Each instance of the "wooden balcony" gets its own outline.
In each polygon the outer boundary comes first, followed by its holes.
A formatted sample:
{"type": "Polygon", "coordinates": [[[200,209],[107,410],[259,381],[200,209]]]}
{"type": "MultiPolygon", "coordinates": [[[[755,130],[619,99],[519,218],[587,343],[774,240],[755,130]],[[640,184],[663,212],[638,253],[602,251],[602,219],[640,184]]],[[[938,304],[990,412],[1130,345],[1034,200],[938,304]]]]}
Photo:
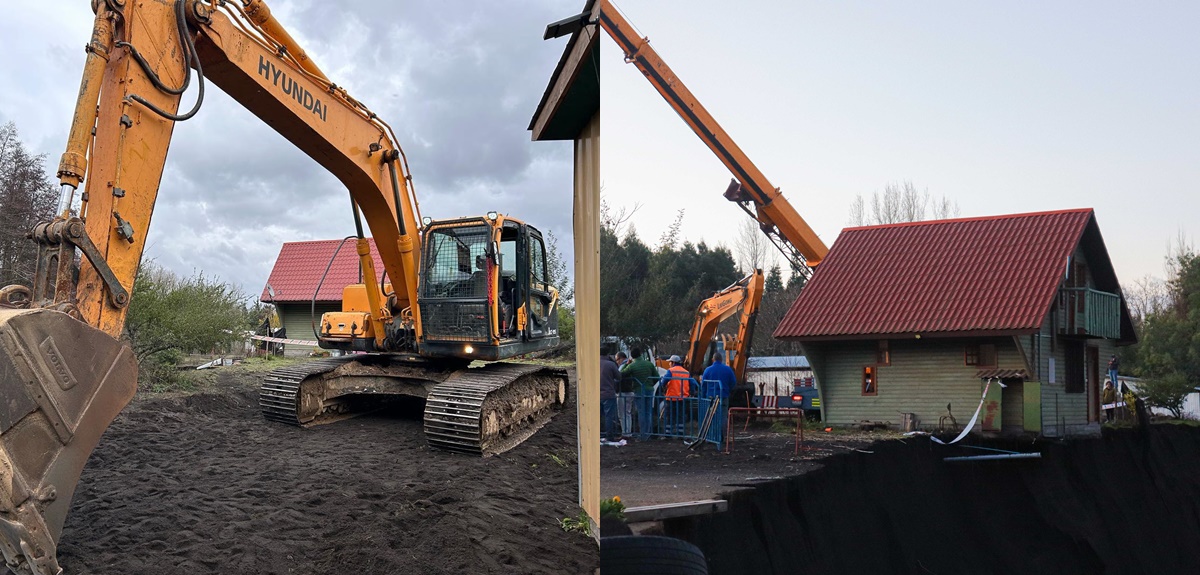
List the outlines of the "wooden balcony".
{"type": "Polygon", "coordinates": [[[1120,296],[1088,288],[1060,288],[1058,295],[1057,318],[1058,334],[1114,339],[1120,338],[1120,296]]]}

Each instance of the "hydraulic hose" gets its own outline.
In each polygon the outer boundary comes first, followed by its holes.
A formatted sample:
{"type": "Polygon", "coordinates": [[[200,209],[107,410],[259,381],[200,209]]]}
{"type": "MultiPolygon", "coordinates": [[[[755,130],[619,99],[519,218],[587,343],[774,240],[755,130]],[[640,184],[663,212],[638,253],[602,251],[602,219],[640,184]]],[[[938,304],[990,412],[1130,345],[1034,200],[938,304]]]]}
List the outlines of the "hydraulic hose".
{"type": "Polygon", "coordinates": [[[177,25],[185,60],[185,77],[182,87],[175,89],[166,86],[150,68],[144,59],[129,43],[117,41],[116,45],[130,48],[132,54],[156,88],[164,92],[174,95],[181,95],[190,83],[191,71],[187,64],[188,60],[195,66],[198,77],[198,83],[199,89],[197,99],[192,109],[184,114],[173,114],[161,109],[137,94],[131,94],[128,98],[141,104],[161,117],[174,121],[184,121],[193,117],[199,110],[203,102],[205,85],[202,67],[192,38],[187,27],[183,0],[176,0],[175,8],[177,25]]]}

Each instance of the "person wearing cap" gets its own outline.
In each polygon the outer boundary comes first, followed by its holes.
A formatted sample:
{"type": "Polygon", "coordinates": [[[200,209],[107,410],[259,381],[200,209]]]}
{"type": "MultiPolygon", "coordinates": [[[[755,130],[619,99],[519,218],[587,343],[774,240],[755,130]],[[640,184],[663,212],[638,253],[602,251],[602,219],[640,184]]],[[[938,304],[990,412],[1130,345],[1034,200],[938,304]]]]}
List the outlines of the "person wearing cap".
{"type": "Polygon", "coordinates": [[[672,355],[669,360],[672,365],[663,379],[665,383],[665,391],[664,395],[668,433],[677,434],[682,434],[686,428],[687,420],[687,411],[683,399],[691,395],[690,382],[690,372],[682,366],[682,358],[677,355],[672,355]]]}

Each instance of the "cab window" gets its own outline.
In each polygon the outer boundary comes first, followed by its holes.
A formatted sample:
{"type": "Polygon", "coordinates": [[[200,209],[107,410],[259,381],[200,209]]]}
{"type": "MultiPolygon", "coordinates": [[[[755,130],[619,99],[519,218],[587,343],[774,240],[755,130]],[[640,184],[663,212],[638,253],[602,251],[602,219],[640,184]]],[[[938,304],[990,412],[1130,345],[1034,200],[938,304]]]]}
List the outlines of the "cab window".
{"type": "Polygon", "coordinates": [[[545,266],[545,251],[543,242],[540,237],[530,236],[530,257],[531,279],[531,288],[542,291],[549,291],[547,276],[545,266]]]}

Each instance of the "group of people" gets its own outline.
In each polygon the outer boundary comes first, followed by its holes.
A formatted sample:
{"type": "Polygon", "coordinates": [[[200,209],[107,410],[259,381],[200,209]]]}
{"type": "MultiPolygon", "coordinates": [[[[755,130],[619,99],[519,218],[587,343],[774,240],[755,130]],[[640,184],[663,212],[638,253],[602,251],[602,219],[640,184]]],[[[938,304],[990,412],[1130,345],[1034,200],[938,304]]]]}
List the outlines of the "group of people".
{"type": "Polygon", "coordinates": [[[1113,422],[1119,407],[1125,407],[1131,417],[1136,417],[1139,424],[1149,421],[1149,412],[1144,401],[1118,379],[1119,363],[1119,357],[1112,355],[1107,365],[1108,377],[1105,381],[1101,394],[1100,402],[1104,409],[1106,422],[1113,422]]]}
{"type": "Polygon", "coordinates": [[[612,356],[601,353],[601,423],[602,443],[608,445],[624,445],[628,439],[648,440],[652,435],[683,435],[687,428],[691,407],[684,400],[690,396],[721,400],[710,425],[719,441],[724,425],[729,396],[736,384],[736,375],[718,354],[704,371],[698,383],[694,380],[679,355],[670,356],[670,368],[658,368],[643,348],[633,347],[628,354],[622,351],[612,356]]]}

